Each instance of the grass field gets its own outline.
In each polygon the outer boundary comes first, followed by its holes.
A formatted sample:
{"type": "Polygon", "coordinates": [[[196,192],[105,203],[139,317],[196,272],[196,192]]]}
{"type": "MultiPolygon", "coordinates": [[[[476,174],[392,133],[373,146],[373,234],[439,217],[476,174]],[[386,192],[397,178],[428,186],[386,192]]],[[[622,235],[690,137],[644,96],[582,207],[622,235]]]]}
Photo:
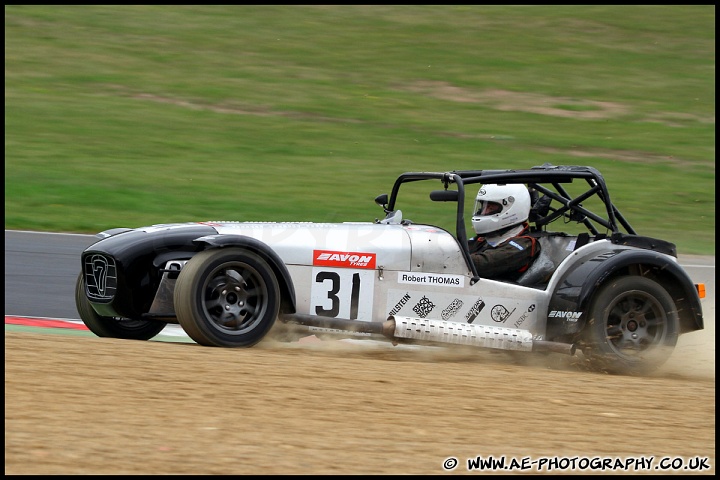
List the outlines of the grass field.
{"type": "Polygon", "coordinates": [[[119,6],[33,6],[5,6],[5,228],[92,233],[111,227],[198,220],[371,221],[383,213],[372,201],[377,194],[389,191],[397,174],[408,171],[530,167],[541,163],[592,165],[604,173],[614,200],[638,233],[673,240],[684,254],[715,254],[715,6],[119,6]]]}

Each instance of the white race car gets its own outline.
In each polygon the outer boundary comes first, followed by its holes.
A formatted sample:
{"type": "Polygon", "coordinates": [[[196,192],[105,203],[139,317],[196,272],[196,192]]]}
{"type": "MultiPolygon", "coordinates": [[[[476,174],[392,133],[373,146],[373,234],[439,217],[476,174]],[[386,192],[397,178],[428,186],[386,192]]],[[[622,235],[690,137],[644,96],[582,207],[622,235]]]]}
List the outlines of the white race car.
{"type": "Polygon", "coordinates": [[[614,373],[644,374],[660,366],[670,355],[680,334],[704,328],[701,305],[705,285],[694,284],[677,261],[675,245],[666,241],[637,235],[610,199],[604,179],[594,167],[545,165],[524,170],[491,170],[401,173],[390,192],[374,199],[384,209],[384,218],[373,221],[336,223],[215,221],[114,229],[97,234],[100,239],[83,252],[76,291],[77,308],[86,326],[98,336],[147,340],[160,333],[167,323],[178,323],[195,342],[206,346],[251,347],[271,332],[284,339],[317,335],[439,345],[460,345],[508,350],[557,352],[574,355],[579,348],[593,368],[614,373]],[[541,253],[527,271],[515,282],[482,279],[471,259],[465,222],[466,190],[473,198],[479,186],[492,183],[524,184],[532,194],[531,231],[541,245],[541,253]],[[398,207],[399,194],[409,188],[413,193],[425,187],[431,201],[419,214],[434,206],[446,208],[452,227],[409,221],[398,207]],[[564,231],[552,231],[547,227],[559,219],[564,231]]]}

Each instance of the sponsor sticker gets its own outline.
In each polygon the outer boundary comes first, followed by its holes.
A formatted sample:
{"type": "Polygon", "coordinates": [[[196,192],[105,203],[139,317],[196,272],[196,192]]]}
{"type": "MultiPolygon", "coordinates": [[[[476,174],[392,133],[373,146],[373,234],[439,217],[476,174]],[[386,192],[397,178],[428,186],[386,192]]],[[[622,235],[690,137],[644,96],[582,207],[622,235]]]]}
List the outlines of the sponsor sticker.
{"type": "Polygon", "coordinates": [[[505,322],[516,309],[509,310],[504,306],[499,304],[492,307],[491,314],[491,318],[496,322],[500,323],[505,322]]]}
{"type": "Polygon", "coordinates": [[[571,311],[558,311],[554,310],[548,313],[548,318],[564,318],[569,321],[575,322],[579,319],[583,312],[571,311]]]}
{"type": "Polygon", "coordinates": [[[321,266],[343,268],[375,269],[376,263],[376,253],[346,252],[322,250],[313,250],[313,266],[321,266]]]}
{"type": "Polygon", "coordinates": [[[472,323],[483,309],[485,307],[485,303],[482,299],[478,299],[472,306],[465,316],[467,323],[472,323]]]}
{"type": "Polygon", "coordinates": [[[527,318],[528,317],[528,313],[523,313],[515,322],[513,326],[516,328],[519,328],[524,322],[527,318]]]}
{"type": "Polygon", "coordinates": [[[401,310],[408,302],[411,298],[410,294],[406,292],[395,305],[389,313],[390,317],[398,314],[401,310]]]}
{"type": "Polygon", "coordinates": [[[425,318],[436,306],[432,301],[425,296],[423,296],[417,304],[413,307],[413,311],[415,312],[417,316],[421,318],[425,318]]]}
{"type": "Polygon", "coordinates": [[[455,298],[442,312],[442,319],[447,321],[450,318],[454,316],[463,305],[463,301],[457,298],[455,298]]]}

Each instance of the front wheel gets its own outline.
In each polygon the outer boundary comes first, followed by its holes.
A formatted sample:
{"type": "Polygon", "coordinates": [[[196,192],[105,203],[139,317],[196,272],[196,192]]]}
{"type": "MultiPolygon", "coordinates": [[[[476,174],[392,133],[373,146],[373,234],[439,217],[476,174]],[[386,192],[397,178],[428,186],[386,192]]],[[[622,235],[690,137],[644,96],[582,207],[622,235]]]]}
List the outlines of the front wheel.
{"type": "Polygon", "coordinates": [[[146,320],[140,320],[117,317],[107,317],[98,315],[88,300],[85,291],[85,282],[82,272],[77,278],[75,295],[76,307],[81,319],[91,332],[100,337],[140,340],[148,340],[154,337],[164,329],[167,323],[158,321],[146,320]]]}
{"type": "Polygon", "coordinates": [[[587,359],[591,369],[610,373],[631,374],[646,374],[656,369],[668,360],[677,342],[679,327],[679,317],[673,299],[659,283],[644,277],[632,276],[614,279],[602,287],[592,301],[589,313],[589,320],[584,333],[583,352],[587,359]]]}
{"type": "Polygon", "coordinates": [[[280,303],[280,293],[278,281],[266,261],[253,252],[238,248],[221,248],[200,252],[187,262],[179,274],[174,290],[174,305],[178,320],[185,331],[195,342],[207,346],[234,347],[249,347],[259,342],[273,326],[279,311],[280,303]]]}

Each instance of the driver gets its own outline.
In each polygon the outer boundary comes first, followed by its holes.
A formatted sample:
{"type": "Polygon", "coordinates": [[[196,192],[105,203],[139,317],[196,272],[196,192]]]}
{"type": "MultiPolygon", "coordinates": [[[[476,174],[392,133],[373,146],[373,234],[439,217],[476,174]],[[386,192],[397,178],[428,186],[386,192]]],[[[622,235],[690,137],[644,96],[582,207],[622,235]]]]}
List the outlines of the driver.
{"type": "Polygon", "coordinates": [[[469,240],[471,257],[480,277],[514,281],[525,271],[540,252],[540,245],[535,238],[527,235],[529,230],[528,218],[531,206],[530,194],[523,184],[485,184],[479,189],[476,199],[474,213],[472,217],[472,225],[477,235],[469,240]]]}

